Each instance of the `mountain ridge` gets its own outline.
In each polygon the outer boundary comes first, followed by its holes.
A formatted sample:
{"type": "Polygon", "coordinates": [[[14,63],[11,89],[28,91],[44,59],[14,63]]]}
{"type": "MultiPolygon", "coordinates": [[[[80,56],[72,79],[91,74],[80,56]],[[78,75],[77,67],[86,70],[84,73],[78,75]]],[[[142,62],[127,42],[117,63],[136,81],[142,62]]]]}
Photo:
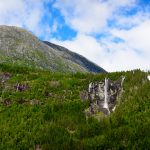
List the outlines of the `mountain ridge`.
{"type": "Polygon", "coordinates": [[[90,71],[94,72],[98,72],[97,73],[102,71],[103,69],[103,72],[107,72],[102,68],[101,68],[96,64],[92,62],[85,57],[81,55],[71,51],[68,49],[62,46],[46,41],[42,41],[45,43],[49,46],[56,49],[57,50],[61,52],[67,52],[67,54],[71,56],[70,59],[74,59],[72,60],[78,64],[82,65],[90,71]],[[90,65],[92,66],[90,69],[90,65]]]}
{"type": "Polygon", "coordinates": [[[97,73],[106,72],[104,69],[95,64],[84,57],[76,53],[72,52],[66,48],[46,41],[42,41],[40,40],[30,32],[24,29],[18,27],[1,25],[0,28],[0,63],[13,63],[15,64],[29,66],[42,69],[47,69],[52,71],[65,72],[90,72],[97,73]]]}

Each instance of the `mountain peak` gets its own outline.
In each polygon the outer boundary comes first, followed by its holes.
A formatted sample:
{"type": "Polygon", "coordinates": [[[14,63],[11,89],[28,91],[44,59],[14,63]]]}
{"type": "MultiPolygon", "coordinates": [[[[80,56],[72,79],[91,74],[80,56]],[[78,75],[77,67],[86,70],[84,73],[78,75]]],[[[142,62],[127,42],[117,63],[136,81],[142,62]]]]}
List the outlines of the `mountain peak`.
{"type": "Polygon", "coordinates": [[[0,63],[13,63],[19,65],[27,66],[32,67],[54,71],[63,72],[94,72],[92,73],[106,72],[106,71],[97,65],[93,63],[84,57],[67,49],[63,47],[46,41],[42,42],[35,36],[30,32],[18,27],[1,25],[0,28],[0,63]]]}

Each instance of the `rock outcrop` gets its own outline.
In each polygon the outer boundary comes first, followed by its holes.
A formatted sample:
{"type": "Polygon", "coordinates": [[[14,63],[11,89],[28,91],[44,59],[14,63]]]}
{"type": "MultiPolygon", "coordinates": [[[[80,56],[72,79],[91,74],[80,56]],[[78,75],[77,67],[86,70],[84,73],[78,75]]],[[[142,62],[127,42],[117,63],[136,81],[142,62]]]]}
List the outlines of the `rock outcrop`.
{"type": "Polygon", "coordinates": [[[106,80],[99,82],[92,82],[89,84],[88,93],[88,99],[90,103],[90,107],[89,108],[87,112],[86,110],[86,115],[88,116],[94,114],[96,114],[98,112],[102,112],[106,115],[108,115],[115,110],[117,102],[117,99],[120,94],[122,90],[123,82],[125,78],[126,77],[121,76],[120,79],[119,79],[116,81],[115,82],[107,78],[104,79],[106,80]]]}
{"type": "Polygon", "coordinates": [[[8,80],[11,78],[11,74],[7,73],[0,73],[0,80],[1,84],[5,84],[7,81],[8,80]]]}

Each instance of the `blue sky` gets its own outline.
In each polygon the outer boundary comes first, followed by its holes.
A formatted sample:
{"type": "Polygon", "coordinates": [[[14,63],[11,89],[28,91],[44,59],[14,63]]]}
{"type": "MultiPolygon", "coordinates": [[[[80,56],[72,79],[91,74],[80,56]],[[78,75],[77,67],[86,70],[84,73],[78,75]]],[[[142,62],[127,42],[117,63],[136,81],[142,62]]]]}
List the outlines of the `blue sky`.
{"type": "Polygon", "coordinates": [[[143,70],[150,70],[150,41],[149,43],[150,35],[150,0],[0,0],[0,25],[12,25],[22,27],[32,32],[42,40],[47,40],[66,47],[73,51],[78,53],[86,57],[92,61],[96,63],[105,69],[109,71],[115,71],[136,69],[139,68],[143,70]]]}

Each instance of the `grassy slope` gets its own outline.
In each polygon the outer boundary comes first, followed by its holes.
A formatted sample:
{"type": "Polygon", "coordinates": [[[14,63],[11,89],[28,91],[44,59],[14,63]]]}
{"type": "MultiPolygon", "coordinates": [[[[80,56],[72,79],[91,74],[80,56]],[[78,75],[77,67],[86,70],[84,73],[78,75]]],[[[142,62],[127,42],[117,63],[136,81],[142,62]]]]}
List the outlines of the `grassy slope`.
{"type": "Polygon", "coordinates": [[[5,85],[5,87],[0,83],[0,128],[0,149],[22,149],[34,149],[40,145],[44,149],[51,149],[55,150],[60,149],[90,149],[149,149],[150,145],[150,100],[150,82],[148,82],[146,77],[147,75],[139,70],[129,72],[125,72],[106,74],[92,75],[94,74],[70,74],[52,73],[45,71],[41,71],[13,66],[4,65],[0,65],[0,73],[9,72],[12,76],[5,85]],[[89,81],[102,80],[106,76],[114,80],[115,80],[121,75],[125,75],[126,79],[124,85],[124,92],[120,100],[120,104],[117,108],[115,112],[108,117],[99,122],[93,118],[86,119],[83,112],[88,106],[88,102],[80,102],[79,93],[87,88],[89,81]],[[15,83],[28,84],[29,88],[23,92],[19,92],[14,89],[15,83]],[[34,99],[40,101],[41,105],[30,105],[29,101],[34,99]],[[9,106],[4,106],[3,101],[5,100],[10,100],[12,104],[9,106]],[[27,102],[23,104],[17,103],[21,98],[27,102]]]}

